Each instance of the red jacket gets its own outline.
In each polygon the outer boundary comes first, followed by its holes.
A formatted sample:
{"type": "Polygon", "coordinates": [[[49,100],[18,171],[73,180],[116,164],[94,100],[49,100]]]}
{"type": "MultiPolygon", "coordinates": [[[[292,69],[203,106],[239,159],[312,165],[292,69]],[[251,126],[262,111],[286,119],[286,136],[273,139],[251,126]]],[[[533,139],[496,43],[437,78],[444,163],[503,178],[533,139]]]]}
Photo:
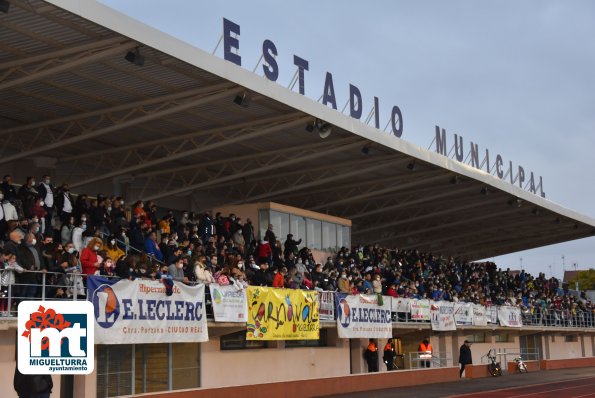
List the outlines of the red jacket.
{"type": "Polygon", "coordinates": [[[258,256],[261,257],[267,257],[272,256],[272,250],[270,245],[267,241],[267,243],[263,243],[258,246],[258,256]]]}
{"type": "Polygon", "coordinates": [[[284,286],[284,277],[281,272],[277,272],[275,275],[272,286],[275,287],[279,288],[283,288],[284,286]]]}
{"type": "Polygon", "coordinates": [[[97,269],[94,264],[98,261],[97,253],[93,250],[85,246],[81,253],[80,260],[82,267],[82,274],[93,275],[97,269]]]}

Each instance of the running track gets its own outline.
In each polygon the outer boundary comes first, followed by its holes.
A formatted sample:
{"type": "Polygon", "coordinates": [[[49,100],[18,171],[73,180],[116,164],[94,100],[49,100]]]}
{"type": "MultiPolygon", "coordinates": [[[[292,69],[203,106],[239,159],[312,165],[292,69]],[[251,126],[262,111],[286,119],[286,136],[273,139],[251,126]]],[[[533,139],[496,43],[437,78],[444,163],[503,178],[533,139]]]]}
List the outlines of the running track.
{"type": "Polygon", "coordinates": [[[507,388],[490,391],[485,391],[476,393],[457,395],[450,395],[451,398],[519,398],[562,398],[580,398],[595,397],[595,377],[587,378],[524,386],[523,387],[507,388]]]}

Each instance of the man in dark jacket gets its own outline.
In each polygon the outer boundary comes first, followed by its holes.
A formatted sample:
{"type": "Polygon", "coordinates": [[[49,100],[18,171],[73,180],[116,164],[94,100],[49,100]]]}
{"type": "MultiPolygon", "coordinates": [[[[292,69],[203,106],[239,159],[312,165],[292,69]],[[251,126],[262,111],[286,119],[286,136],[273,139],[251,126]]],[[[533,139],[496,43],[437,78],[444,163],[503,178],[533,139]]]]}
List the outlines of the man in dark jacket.
{"type": "Polygon", "coordinates": [[[465,340],[463,345],[460,347],[459,362],[461,366],[460,367],[460,377],[462,377],[462,375],[465,369],[465,366],[468,365],[472,364],[472,356],[470,348],[470,342],[467,340],[465,340]]]}
{"type": "Polygon", "coordinates": [[[368,367],[368,373],[375,372],[379,372],[378,365],[378,348],[375,339],[369,339],[369,344],[366,349],[364,353],[364,357],[367,363],[368,367]]]}

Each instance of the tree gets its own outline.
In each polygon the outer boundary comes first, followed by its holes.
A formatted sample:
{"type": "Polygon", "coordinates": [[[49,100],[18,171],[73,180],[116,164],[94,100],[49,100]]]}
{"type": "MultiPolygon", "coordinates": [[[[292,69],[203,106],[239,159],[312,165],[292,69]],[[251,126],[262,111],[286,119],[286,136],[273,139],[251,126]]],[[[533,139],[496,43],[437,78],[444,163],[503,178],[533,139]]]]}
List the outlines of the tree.
{"type": "Polygon", "coordinates": [[[576,276],[569,284],[569,288],[574,288],[576,282],[578,282],[579,288],[581,290],[595,290],[595,269],[590,269],[585,271],[579,271],[576,276]]]}

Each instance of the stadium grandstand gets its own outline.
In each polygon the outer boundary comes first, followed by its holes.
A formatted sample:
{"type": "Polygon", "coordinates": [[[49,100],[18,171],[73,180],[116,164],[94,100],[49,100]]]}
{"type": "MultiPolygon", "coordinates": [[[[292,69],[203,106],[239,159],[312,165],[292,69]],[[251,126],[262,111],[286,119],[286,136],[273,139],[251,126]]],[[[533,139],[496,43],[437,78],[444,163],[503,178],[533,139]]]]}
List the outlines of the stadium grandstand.
{"type": "Polygon", "coordinates": [[[492,175],[394,137],[121,14],[94,1],[0,0],[0,131],[2,283],[0,302],[0,387],[3,397],[17,396],[11,387],[14,373],[18,304],[32,300],[91,301],[96,312],[94,371],[87,375],[52,375],[55,397],[108,397],[191,389],[188,394],[211,394],[217,388],[266,386],[267,395],[286,385],[296,389],[292,396],[320,395],[412,384],[425,377],[437,382],[458,379],[458,348],[465,339],[474,343],[474,371],[467,377],[483,377],[484,354],[493,347],[510,370],[520,354],[534,371],[560,365],[569,359],[591,361],[595,355],[595,305],[587,295],[553,278],[505,269],[479,259],[594,236],[595,221],[492,175]],[[376,379],[357,380],[370,369],[362,353],[372,339],[392,342],[395,377],[381,365],[376,379]],[[417,346],[428,335],[433,347],[427,359],[417,346]],[[299,322],[292,317],[290,300],[302,303],[299,322]],[[184,316],[175,308],[171,297],[183,297],[184,316]],[[299,380],[309,380],[310,387],[297,390],[299,380]],[[266,311],[261,296],[272,295],[266,311]]]}

